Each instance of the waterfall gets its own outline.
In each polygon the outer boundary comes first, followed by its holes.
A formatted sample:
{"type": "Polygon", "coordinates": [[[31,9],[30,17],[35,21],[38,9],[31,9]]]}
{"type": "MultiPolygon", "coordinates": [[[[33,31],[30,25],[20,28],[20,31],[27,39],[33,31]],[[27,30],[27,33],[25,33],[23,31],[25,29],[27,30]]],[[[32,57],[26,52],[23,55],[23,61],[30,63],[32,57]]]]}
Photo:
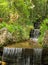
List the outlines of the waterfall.
{"type": "Polygon", "coordinates": [[[32,54],[32,49],[26,49],[22,48],[24,49],[20,48],[7,48],[5,47],[3,51],[2,61],[3,60],[5,62],[7,62],[7,65],[32,65],[33,64],[32,62],[33,56],[32,58],[33,52],[32,54]],[[31,61],[30,62],[30,60],[31,60],[31,61]]]}
{"type": "Polygon", "coordinates": [[[7,48],[5,47],[3,51],[3,55],[2,60],[9,63],[13,63],[9,65],[12,65],[14,62],[16,65],[16,61],[17,63],[20,58],[22,53],[22,48],[7,48]]]}
{"type": "Polygon", "coordinates": [[[34,48],[33,59],[33,65],[41,65],[42,64],[41,59],[42,61],[42,49],[34,48]]]}
{"type": "Polygon", "coordinates": [[[39,35],[40,31],[39,29],[34,29],[34,36],[33,41],[37,42],[38,40],[38,38],[40,34],[39,35]]]}
{"type": "Polygon", "coordinates": [[[38,29],[34,29],[34,37],[37,38],[38,38],[40,30],[38,29]]]}
{"type": "Polygon", "coordinates": [[[33,41],[36,42],[38,41],[38,38],[40,34],[40,30],[38,29],[33,29],[35,30],[31,30],[30,35],[30,39],[31,37],[33,41]]]}
{"type": "Polygon", "coordinates": [[[34,37],[32,37],[32,40],[36,42],[38,41],[38,38],[40,34],[40,27],[41,21],[40,23],[39,19],[35,20],[38,21],[33,23],[34,28],[34,32],[30,33],[33,34],[34,37]]]}
{"type": "Polygon", "coordinates": [[[39,48],[35,49],[36,48],[32,49],[28,49],[24,48],[26,49],[22,48],[7,48],[5,47],[3,51],[3,53],[2,60],[8,63],[6,64],[9,65],[41,65],[41,61],[42,53],[42,49],[37,49],[39,48]]]}

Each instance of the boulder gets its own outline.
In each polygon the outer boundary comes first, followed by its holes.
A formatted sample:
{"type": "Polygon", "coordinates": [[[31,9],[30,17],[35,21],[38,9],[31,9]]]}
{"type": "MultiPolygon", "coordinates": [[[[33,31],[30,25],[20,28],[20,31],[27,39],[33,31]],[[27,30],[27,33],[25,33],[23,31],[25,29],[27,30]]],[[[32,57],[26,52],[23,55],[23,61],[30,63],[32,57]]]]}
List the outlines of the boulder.
{"type": "Polygon", "coordinates": [[[47,30],[44,35],[43,44],[43,46],[47,46],[48,48],[48,30],[47,30]]]}
{"type": "Polygon", "coordinates": [[[13,37],[11,33],[6,29],[8,28],[4,28],[0,29],[0,45],[5,45],[5,44],[13,42],[13,37]]]}

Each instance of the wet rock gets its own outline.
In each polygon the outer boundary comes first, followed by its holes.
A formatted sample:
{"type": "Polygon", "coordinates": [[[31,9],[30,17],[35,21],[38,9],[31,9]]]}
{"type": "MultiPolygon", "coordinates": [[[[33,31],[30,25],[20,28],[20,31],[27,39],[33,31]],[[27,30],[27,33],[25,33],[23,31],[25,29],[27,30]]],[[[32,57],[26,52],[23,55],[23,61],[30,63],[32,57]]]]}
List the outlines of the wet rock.
{"type": "Polygon", "coordinates": [[[6,29],[8,28],[3,28],[1,29],[0,30],[0,45],[2,45],[13,42],[13,37],[11,33],[6,29]]]}
{"type": "Polygon", "coordinates": [[[48,65],[48,48],[44,48],[42,51],[42,65],[48,65]]]}
{"type": "Polygon", "coordinates": [[[48,30],[47,30],[44,35],[43,44],[44,47],[48,47],[48,30]]]}

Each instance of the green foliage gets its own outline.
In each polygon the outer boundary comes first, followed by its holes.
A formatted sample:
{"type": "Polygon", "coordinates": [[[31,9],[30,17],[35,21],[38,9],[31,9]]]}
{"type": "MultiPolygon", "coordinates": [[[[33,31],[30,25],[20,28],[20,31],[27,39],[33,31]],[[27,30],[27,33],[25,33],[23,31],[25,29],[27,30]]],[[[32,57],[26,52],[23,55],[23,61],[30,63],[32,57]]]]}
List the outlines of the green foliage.
{"type": "Polygon", "coordinates": [[[41,34],[39,38],[39,42],[42,43],[44,35],[44,34],[46,31],[47,29],[48,31],[48,24],[47,26],[48,21],[47,17],[44,21],[43,19],[43,23],[41,24],[40,31],[41,29],[41,34]]]}
{"type": "Polygon", "coordinates": [[[6,22],[2,22],[1,24],[0,22],[0,29],[4,27],[8,29],[8,31],[12,33],[12,34],[15,38],[17,42],[29,39],[30,26],[28,26],[26,25],[25,27],[20,25],[21,24],[16,25],[18,24],[7,24],[6,22]]]}
{"type": "MultiPolygon", "coordinates": [[[[9,31],[16,37],[16,40],[20,40],[21,41],[22,40],[29,39],[29,34],[30,28],[28,27],[33,26],[33,22],[36,22],[37,19],[42,19],[43,16],[48,17],[48,0],[0,0],[0,17],[4,19],[2,20],[6,22],[4,22],[0,23],[0,29],[4,27],[6,27],[8,30],[9,31]],[[14,23],[13,21],[13,24],[11,23],[13,20],[12,21],[10,20],[17,17],[13,17],[11,18],[12,15],[10,17],[10,13],[11,14],[15,15],[13,14],[16,14],[16,11],[18,13],[19,17],[16,21],[16,18],[14,23]],[[10,23],[7,22],[11,21],[10,22],[10,23]]],[[[40,30],[41,30],[41,34],[39,38],[39,42],[41,42],[43,38],[44,33],[48,28],[46,24],[48,21],[48,19],[45,19],[41,25],[40,30]]]]}
{"type": "Polygon", "coordinates": [[[9,19],[9,9],[8,4],[10,4],[6,1],[8,0],[0,0],[0,18],[4,18],[2,19],[7,22],[9,19]]]}
{"type": "Polygon", "coordinates": [[[1,0],[0,3],[0,10],[1,14],[0,12],[0,17],[5,17],[3,18],[7,21],[9,17],[10,13],[16,13],[16,11],[19,13],[20,17],[19,19],[22,20],[19,22],[23,22],[21,21],[24,20],[22,21],[26,23],[27,21],[32,22],[37,21],[35,20],[43,16],[45,16],[47,15],[48,8],[47,4],[48,6],[47,1],[48,0],[31,0],[33,1],[29,0],[25,1],[27,0],[1,0]],[[44,6],[44,4],[45,4],[45,5],[44,6]],[[6,13],[6,14],[5,15],[5,13],[6,13]]]}

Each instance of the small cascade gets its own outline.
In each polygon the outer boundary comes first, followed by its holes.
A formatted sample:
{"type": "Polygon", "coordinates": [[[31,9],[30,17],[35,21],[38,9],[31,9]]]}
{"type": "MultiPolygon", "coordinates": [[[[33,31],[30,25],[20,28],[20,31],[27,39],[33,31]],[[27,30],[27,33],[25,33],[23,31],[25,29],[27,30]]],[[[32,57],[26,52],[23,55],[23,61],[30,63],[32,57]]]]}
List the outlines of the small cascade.
{"type": "MultiPolygon", "coordinates": [[[[16,61],[17,63],[20,58],[22,53],[22,48],[4,48],[3,53],[3,55],[2,60],[9,63],[14,63],[16,64],[16,61]]],[[[13,64],[9,64],[11,65],[13,64]]],[[[8,65],[8,64],[7,63],[7,65],[8,65]]]]}
{"type": "Polygon", "coordinates": [[[37,43],[38,39],[38,38],[40,34],[40,30],[38,29],[34,29],[34,36],[33,41],[36,41],[37,43]]]}
{"type": "Polygon", "coordinates": [[[38,41],[38,37],[39,37],[41,33],[40,32],[40,21],[36,20],[38,21],[36,23],[35,21],[33,25],[34,27],[33,31],[31,28],[30,37],[30,39],[31,37],[33,41],[36,42],[38,41]]]}
{"type": "Polygon", "coordinates": [[[38,38],[40,30],[38,29],[34,29],[34,38],[38,38]]]}
{"type": "Polygon", "coordinates": [[[40,30],[38,29],[33,29],[35,30],[31,30],[30,36],[34,42],[37,42],[38,40],[38,38],[40,34],[40,30]]]}
{"type": "Polygon", "coordinates": [[[33,60],[33,65],[42,65],[42,61],[41,63],[42,57],[42,49],[35,48],[37,49],[34,48],[33,60]]]}
{"type": "Polygon", "coordinates": [[[2,60],[8,64],[6,65],[33,65],[32,60],[33,62],[33,53],[32,49],[28,49],[16,48],[4,48],[3,53],[2,60]]]}
{"type": "Polygon", "coordinates": [[[35,48],[33,49],[28,49],[24,48],[26,49],[22,48],[4,48],[3,53],[2,60],[6,62],[7,64],[8,65],[42,65],[42,60],[41,62],[42,58],[42,49],[35,48]]]}

